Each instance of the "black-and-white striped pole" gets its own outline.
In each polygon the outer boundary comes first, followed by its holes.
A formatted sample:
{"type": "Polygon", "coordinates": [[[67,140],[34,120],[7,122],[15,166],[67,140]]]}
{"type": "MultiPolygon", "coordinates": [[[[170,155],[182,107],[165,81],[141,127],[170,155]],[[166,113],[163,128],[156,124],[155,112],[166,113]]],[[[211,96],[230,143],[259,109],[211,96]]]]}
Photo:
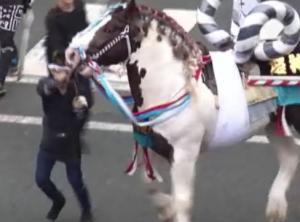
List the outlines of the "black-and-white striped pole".
{"type": "MultiPolygon", "coordinates": [[[[233,10],[232,23],[236,24],[236,32],[238,31],[237,37],[232,37],[229,33],[224,30],[219,28],[214,18],[217,11],[223,0],[203,0],[197,10],[197,21],[200,31],[208,41],[220,50],[225,50],[232,47],[234,40],[234,51],[237,63],[241,64],[247,62],[253,55],[259,60],[270,60],[290,53],[295,48],[299,41],[300,35],[300,22],[298,14],[290,5],[279,1],[264,1],[263,3],[259,3],[260,0],[250,0],[246,2],[246,6],[247,9],[241,22],[241,10],[233,10]],[[280,36],[276,39],[264,41],[260,40],[260,32],[264,25],[272,19],[276,19],[282,23],[284,27],[284,29],[280,36]]],[[[238,0],[234,0],[234,6],[238,5],[238,0]]]]}
{"type": "Polygon", "coordinates": [[[245,19],[240,28],[235,45],[234,50],[236,62],[240,64],[247,62],[253,55],[259,60],[265,61],[285,55],[286,55],[293,51],[300,39],[300,21],[297,11],[289,5],[285,3],[277,1],[267,1],[257,5],[245,19]],[[260,41],[259,35],[262,28],[270,19],[276,19],[282,23],[284,27],[283,31],[277,39],[268,41],[260,41]]]}
{"type": "Polygon", "coordinates": [[[200,31],[209,42],[220,50],[225,50],[232,47],[233,45],[233,40],[229,33],[226,31],[219,28],[214,18],[217,11],[222,2],[222,0],[203,0],[197,9],[197,23],[200,30],[200,31]]]}
{"type": "Polygon", "coordinates": [[[236,39],[237,36],[241,25],[243,22],[245,18],[250,12],[253,8],[254,8],[261,2],[266,1],[264,0],[233,0],[233,8],[231,21],[230,34],[236,39]]]}

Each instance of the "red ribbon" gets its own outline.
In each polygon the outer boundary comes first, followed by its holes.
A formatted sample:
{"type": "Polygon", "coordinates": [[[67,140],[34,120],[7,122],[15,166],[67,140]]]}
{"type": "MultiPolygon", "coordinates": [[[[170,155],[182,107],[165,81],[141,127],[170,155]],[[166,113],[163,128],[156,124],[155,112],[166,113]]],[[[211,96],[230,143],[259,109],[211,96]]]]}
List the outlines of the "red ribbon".
{"type": "MultiPolygon", "coordinates": [[[[148,178],[152,181],[156,180],[157,179],[154,172],[151,161],[149,155],[148,150],[145,146],[143,149],[143,159],[145,171],[148,178]]],[[[138,166],[138,151],[140,147],[137,142],[135,142],[133,158],[129,165],[125,171],[125,173],[129,175],[133,175],[135,172],[138,166]]]]}

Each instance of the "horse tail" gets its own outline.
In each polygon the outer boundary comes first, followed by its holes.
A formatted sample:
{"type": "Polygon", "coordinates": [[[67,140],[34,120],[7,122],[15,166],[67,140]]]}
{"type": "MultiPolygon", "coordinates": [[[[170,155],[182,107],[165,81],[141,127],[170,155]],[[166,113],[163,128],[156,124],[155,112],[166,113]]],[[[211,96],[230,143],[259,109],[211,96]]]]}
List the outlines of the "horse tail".
{"type": "Polygon", "coordinates": [[[220,50],[225,50],[233,47],[233,40],[230,34],[226,31],[219,28],[214,18],[216,13],[216,12],[221,4],[222,0],[203,0],[200,5],[197,9],[197,23],[201,33],[204,35],[205,39],[220,50]]]}
{"type": "Polygon", "coordinates": [[[288,54],[296,47],[300,39],[300,21],[299,16],[295,9],[286,3],[275,1],[267,1],[257,5],[246,17],[240,28],[234,48],[236,62],[240,64],[246,63],[254,55],[259,60],[266,61],[288,54]],[[260,41],[260,32],[265,24],[272,19],[276,19],[283,24],[284,28],[279,37],[274,40],[266,40],[260,41]]]}

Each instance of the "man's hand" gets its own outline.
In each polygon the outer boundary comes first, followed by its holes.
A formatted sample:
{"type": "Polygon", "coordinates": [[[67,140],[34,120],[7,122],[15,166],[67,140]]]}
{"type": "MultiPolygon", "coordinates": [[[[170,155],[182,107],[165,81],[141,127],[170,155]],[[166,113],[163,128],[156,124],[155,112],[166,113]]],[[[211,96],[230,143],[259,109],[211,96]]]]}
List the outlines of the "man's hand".
{"type": "Polygon", "coordinates": [[[65,59],[67,64],[70,68],[74,70],[79,64],[81,60],[80,55],[77,49],[71,48],[67,48],[65,51],[65,59]]]}
{"type": "Polygon", "coordinates": [[[92,77],[94,73],[93,69],[87,65],[85,64],[84,64],[80,66],[78,72],[79,70],[79,74],[87,78],[92,77]]]}
{"type": "Polygon", "coordinates": [[[49,65],[49,69],[55,81],[58,88],[61,92],[65,91],[68,85],[72,74],[72,70],[68,67],[65,66],[49,65]]]}

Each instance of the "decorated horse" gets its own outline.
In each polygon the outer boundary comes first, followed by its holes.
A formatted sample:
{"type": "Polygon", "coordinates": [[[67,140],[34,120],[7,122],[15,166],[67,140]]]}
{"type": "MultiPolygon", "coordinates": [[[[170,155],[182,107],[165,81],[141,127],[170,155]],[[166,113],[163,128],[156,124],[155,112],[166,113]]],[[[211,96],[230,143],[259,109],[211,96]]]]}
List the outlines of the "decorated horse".
{"type": "MultiPolygon", "coordinates": [[[[66,58],[68,65],[83,75],[91,77],[98,89],[131,120],[134,126],[134,137],[136,141],[136,145],[132,163],[127,170],[130,175],[137,168],[138,152],[142,147],[148,179],[160,179],[158,172],[153,168],[151,163],[157,155],[163,156],[170,165],[171,183],[171,194],[163,193],[156,188],[154,183],[148,183],[151,198],[159,213],[159,218],[163,221],[190,222],[193,203],[195,174],[195,165],[201,151],[212,149],[224,144],[228,145],[247,138],[254,134],[260,128],[267,127],[267,133],[270,140],[279,150],[280,170],[270,192],[268,207],[268,214],[275,218],[283,219],[286,215],[287,203],[285,195],[298,163],[296,146],[292,137],[283,137],[277,138],[273,133],[272,127],[274,123],[270,117],[271,113],[275,112],[277,107],[274,93],[269,91],[263,100],[252,99],[250,103],[245,95],[238,69],[234,58],[229,50],[224,54],[216,52],[209,55],[205,45],[195,42],[173,19],[162,12],[143,5],[137,5],[134,0],[129,2],[112,6],[101,18],[75,37],[66,52],[66,58]],[[102,67],[120,63],[126,68],[129,84],[133,101],[132,112],[126,102],[110,85],[102,74],[102,67]],[[219,85],[215,91],[210,83],[210,74],[218,72],[217,85],[226,82],[230,85],[219,85]]],[[[286,106],[285,112],[289,125],[299,129],[300,122],[297,114],[300,110],[300,106],[286,106]]],[[[286,16],[291,16],[292,24],[297,23],[297,14],[292,10],[285,10],[286,16]]],[[[284,4],[284,9],[291,8],[284,4]]],[[[219,1],[206,1],[215,3],[219,1]]],[[[300,29],[295,24],[294,28],[300,29]]],[[[267,5],[275,10],[273,6],[267,5]]]]}

